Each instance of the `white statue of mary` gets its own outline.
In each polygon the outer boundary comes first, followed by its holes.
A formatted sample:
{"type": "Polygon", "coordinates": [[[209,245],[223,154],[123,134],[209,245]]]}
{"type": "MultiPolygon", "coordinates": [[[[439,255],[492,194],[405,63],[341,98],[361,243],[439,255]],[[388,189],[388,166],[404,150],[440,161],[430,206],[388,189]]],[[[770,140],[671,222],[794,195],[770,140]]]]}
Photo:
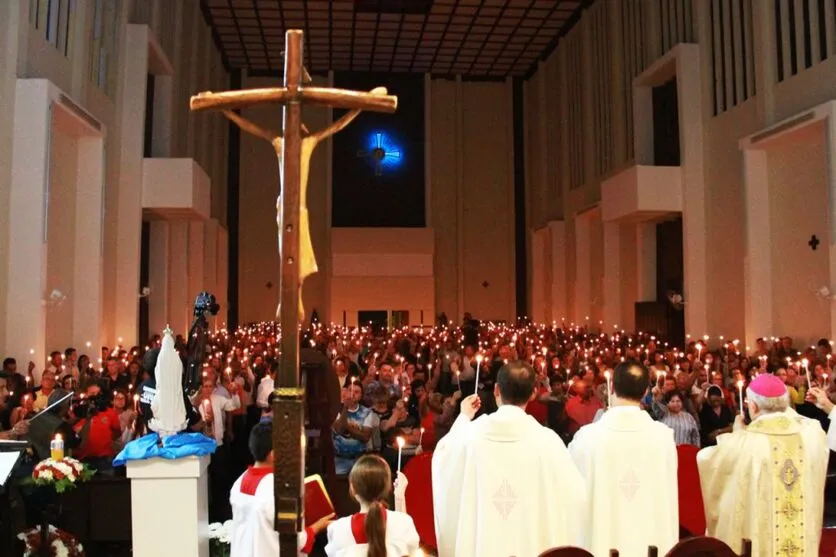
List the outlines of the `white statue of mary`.
{"type": "Polygon", "coordinates": [[[166,326],[155,370],[156,390],[151,406],[153,416],[148,425],[149,429],[158,433],[162,440],[186,429],[188,422],[182,388],[183,365],[175,346],[173,334],[170,328],[166,326]]]}

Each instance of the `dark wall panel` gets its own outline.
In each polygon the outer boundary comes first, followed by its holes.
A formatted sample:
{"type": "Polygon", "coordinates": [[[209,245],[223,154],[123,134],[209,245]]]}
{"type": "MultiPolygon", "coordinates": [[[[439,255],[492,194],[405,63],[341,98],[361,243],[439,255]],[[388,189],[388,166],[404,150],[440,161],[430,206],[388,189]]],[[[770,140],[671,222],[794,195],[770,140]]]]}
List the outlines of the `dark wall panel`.
{"type": "MultiPolygon", "coordinates": [[[[422,75],[384,75],[369,73],[338,73],[334,75],[335,87],[367,91],[379,86],[386,86],[391,94],[398,96],[398,111],[393,114],[363,113],[348,127],[334,136],[333,155],[332,227],[425,227],[424,143],[424,81],[422,75]]],[[[335,122],[346,111],[334,111],[335,122]]]]}

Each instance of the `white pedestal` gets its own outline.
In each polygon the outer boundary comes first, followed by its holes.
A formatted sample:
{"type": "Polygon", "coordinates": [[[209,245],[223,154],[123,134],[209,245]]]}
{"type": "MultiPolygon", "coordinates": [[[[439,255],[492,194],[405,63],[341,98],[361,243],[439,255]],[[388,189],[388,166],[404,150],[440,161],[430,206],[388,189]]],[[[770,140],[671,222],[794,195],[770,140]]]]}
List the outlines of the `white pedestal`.
{"type": "Polygon", "coordinates": [[[157,458],[137,461],[128,461],[126,474],[131,481],[132,535],[133,553],[134,557],[209,557],[207,468],[210,460],[209,456],[169,460],[157,458]]]}

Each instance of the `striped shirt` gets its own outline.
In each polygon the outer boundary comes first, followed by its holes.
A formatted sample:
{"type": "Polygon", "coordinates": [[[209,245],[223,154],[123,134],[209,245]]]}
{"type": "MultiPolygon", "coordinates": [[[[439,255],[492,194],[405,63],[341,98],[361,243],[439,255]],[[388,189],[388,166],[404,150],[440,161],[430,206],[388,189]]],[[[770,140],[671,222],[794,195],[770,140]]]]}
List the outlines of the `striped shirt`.
{"type": "Polygon", "coordinates": [[[692,415],[688,412],[683,410],[677,414],[673,414],[669,412],[665,412],[658,421],[673,429],[676,445],[688,444],[700,447],[700,438],[699,429],[696,421],[692,415]]]}

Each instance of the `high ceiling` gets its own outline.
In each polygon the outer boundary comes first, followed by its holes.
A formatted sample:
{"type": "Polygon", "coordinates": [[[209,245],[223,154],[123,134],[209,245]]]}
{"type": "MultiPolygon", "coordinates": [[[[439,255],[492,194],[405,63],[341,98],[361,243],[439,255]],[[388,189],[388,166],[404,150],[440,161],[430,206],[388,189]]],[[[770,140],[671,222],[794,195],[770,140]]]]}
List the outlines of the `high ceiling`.
{"type": "Polygon", "coordinates": [[[540,58],[548,55],[579,18],[581,12],[592,0],[224,0],[200,0],[203,11],[229,67],[245,69],[253,73],[280,71],[283,65],[284,30],[296,28],[305,31],[305,63],[310,72],[343,71],[412,72],[500,79],[528,74],[540,58]]]}

